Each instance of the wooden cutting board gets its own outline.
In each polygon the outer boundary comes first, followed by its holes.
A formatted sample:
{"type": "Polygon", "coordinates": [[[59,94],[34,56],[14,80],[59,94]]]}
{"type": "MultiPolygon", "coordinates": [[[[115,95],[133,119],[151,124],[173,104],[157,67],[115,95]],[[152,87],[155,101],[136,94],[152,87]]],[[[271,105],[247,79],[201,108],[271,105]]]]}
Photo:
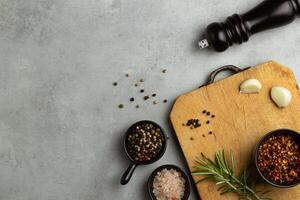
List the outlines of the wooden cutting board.
{"type": "MultiPolygon", "coordinates": [[[[300,98],[296,80],[292,71],[286,67],[273,61],[271,61],[248,69],[221,80],[187,93],[179,97],[176,101],[170,114],[172,124],[189,167],[192,172],[195,159],[202,152],[209,157],[213,158],[216,151],[224,149],[228,150],[232,149],[235,153],[235,163],[238,170],[244,167],[248,164],[255,147],[260,138],[267,133],[273,130],[281,128],[288,128],[300,132],[300,98]],[[283,86],[287,88],[291,91],[293,96],[290,105],[286,108],[280,109],[274,104],[270,98],[270,89],[274,86],[283,86]],[[259,94],[240,94],[239,87],[242,82],[250,78],[254,78],[259,80],[263,87],[259,94]],[[198,118],[201,123],[201,127],[194,129],[182,125],[189,119],[198,118]],[[211,115],[202,114],[203,110],[209,111],[211,115]]],[[[213,182],[202,182],[196,185],[198,192],[202,200],[228,200],[237,199],[235,195],[231,194],[220,196],[213,182]]],[[[273,198],[273,200],[300,200],[300,186],[289,189],[280,189],[265,185],[262,185],[266,188],[272,191],[268,196],[273,198]]],[[[202,178],[198,176],[193,176],[194,182],[202,178]]]]}

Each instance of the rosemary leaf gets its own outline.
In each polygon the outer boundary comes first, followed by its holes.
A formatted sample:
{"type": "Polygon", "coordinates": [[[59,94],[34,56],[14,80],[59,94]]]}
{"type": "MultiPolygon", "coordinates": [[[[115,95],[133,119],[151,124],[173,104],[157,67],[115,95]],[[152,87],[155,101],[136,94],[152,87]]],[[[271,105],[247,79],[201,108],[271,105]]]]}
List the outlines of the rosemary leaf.
{"type": "Polygon", "coordinates": [[[243,200],[273,200],[263,195],[270,191],[262,191],[256,192],[254,186],[248,185],[248,174],[246,169],[239,172],[237,176],[235,176],[234,169],[234,157],[232,149],[230,152],[229,165],[226,161],[225,155],[225,151],[223,150],[215,153],[215,160],[213,161],[205,156],[202,152],[201,156],[196,158],[196,164],[194,167],[195,171],[191,174],[196,175],[201,175],[206,176],[196,183],[198,183],[208,179],[214,181],[218,187],[217,191],[219,191],[220,195],[224,195],[228,193],[235,193],[238,197],[238,199],[243,200]]]}

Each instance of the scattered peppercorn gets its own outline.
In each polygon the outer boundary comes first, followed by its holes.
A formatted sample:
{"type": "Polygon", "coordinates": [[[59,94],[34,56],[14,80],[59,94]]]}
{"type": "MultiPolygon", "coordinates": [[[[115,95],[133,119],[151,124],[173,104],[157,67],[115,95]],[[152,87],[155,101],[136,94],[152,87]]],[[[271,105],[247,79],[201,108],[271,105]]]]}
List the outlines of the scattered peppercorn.
{"type": "Polygon", "coordinates": [[[206,115],[209,116],[210,114],[210,112],[207,112],[206,115]]]}
{"type": "MultiPolygon", "coordinates": [[[[144,93],[146,91],[143,89],[141,89],[142,83],[146,81],[145,80],[144,78],[142,78],[138,79],[135,83],[132,83],[138,90],[140,93],[144,93]]],[[[160,98],[158,102],[158,99],[154,98],[153,99],[153,100],[156,99],[156,101],[152,101],[153,104],[157,104],[161,102],[162,103],[166,103],[169,101],[166,99],[161,100],[160,98]]],[[[147,95],[143,97],[141,97],[145,100],[147,100],[151,98],[152,97],[157,97],[157,95],[156,93],[152,93],[152,94],[147,95]]],[[[132,97],[129,97],[129,101],[132,102],[134,102],[136,99],[132,97]]],[[[120,84],[116,81],[112,83],[113,86],[117,86],[120,84]]],[[[125,73],[126,78],[131,76],[129,73],[125,73]]],[[[124,108],[124,107],[123,103],[121,106],[121,104],[117,106],[120,108],[124,108]]],[[[166,73],[166,69],[162,69],[162,72],[165,73],[166,73]]],[[[139,108],[139,106],[136,106],[136,108],[139,108]]]]}
{"type": "Polygon", "coordinates": [[[209,124],[211,122],[208,120],[207,119],[206,124],[209,124]]]}
{"type": "Polygon", "coordinates": [[[136,105],[137,110],[139,107],[139,105],[136,105]]]}
{"type": "Polygon", "coordinates": [[[269,138],[260,145],[258,151],[257,160],[259,169],[264,176],[273,183],[287,185],[295,183],[299,181],[300,177],[300,148],[293,137],[289,135],[280,134],[280,135],[273,136],[269,138]]]}
{"type": "Polygon", "coordinates": [[[128,148],[128,152],[131,157],[136,161],[141,162],[148,161],[154,158],[159,155],[162,149],[165,142],[162,131],[161,130],[157,125],[147,122],[145,122],[137,125],[131,129],[126,139],[126,147],[128,148]]]}
{"type": "Polygon", "coordinates": [[[205,110],[203,110],[202,113],[204,114],[208,111],[205,110]]]}
{"type": "Polygon", "coordinates": [[[212,133],[212,131],[209,131],[210,136],[212,133]]]}
{"type": "Polygon", "coordinates": [[[185,125],[189,127],[191,128],[189,129],[197,128],[201,126],[200,121],[199,119],[189,119],[186,123],[185,125]]]}
{"type": "Polygon", "coordinates": [[[202,134],[202,137],[206,137],[205,134],[202,134]]]}
{"type": "Polygon", "coordinates": [[[212,115],[211,118],[215,118],[215,115],[212,115]]]}
{"type": "Polygon", "coordinates": [[[190,137],[190,140],[193,141],[195,139],[192,137],[190,137]]]}

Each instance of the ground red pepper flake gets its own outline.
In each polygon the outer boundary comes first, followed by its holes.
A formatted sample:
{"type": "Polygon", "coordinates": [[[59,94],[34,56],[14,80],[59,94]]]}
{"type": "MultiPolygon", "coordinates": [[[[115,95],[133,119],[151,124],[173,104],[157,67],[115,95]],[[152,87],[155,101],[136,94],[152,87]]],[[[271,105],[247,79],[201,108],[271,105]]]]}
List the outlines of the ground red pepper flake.
{"type": "Polygon", "coordinates": [[[300,148],[293,137],[289,135],[276,135],[278,136],[273,136],[269,138],[261,144],[258,150],[257,161],[258,167],[261,173],[270,181],[276,184],[285,185],[289,185],[298,182],[300,178],[300,148]]]}

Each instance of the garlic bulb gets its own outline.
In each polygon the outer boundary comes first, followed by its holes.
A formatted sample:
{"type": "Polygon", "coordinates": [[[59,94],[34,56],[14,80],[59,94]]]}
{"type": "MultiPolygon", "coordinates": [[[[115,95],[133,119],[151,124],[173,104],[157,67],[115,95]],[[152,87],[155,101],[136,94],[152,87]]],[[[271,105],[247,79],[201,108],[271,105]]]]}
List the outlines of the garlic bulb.
{"type": "Polygon", "coordinates": [[[291,101],[292,97],[292,95],[290,91],[288,89],[281,86],[274,86],[276,87],[272,87],[271,92],[271,97],[274,102],[278,107],[283,108],[288,106],[291,101]]]}
{"type": "Polygon", "coordinates": [[[240,85],[240,92],[243,93],[257,93],[261,90],[262,86],[260,82],[256,79],[249,79],[245,81],[240,85]]]}

